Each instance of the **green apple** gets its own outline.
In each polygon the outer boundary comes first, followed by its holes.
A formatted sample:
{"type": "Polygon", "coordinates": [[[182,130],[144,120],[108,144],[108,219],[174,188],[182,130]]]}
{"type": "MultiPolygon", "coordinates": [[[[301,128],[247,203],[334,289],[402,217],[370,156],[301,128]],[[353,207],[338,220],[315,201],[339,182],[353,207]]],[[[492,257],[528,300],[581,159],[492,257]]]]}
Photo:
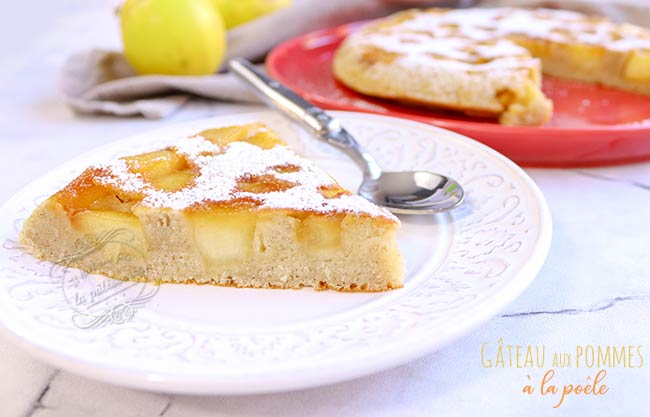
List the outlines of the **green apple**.
{"type": "Polygon", "coordinates": [[[220,65],[226,51],[226,37],[224,23],[212,0],[126,0],[119,10],[119,14],[125,57],[138,74],[201,75],[214,73],[220,65]]]}

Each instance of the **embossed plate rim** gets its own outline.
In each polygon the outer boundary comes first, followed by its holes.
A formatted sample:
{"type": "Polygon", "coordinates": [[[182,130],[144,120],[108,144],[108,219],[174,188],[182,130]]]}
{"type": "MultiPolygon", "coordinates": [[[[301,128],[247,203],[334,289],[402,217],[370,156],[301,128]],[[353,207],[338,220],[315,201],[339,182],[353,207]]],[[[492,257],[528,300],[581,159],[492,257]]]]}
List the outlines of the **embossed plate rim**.
{"type": "MultiPolygon", "coordinates": [[[[435,321],[437,333],[433,334],[420,328],[429,321],[412,322],[413,328],[393,330],[382,326],[377,334],[366,335],[366,343],[406,331],[406,337],[400,337],[391,342],[363,347],[363,342],[352,340],[333,347],[323,348],[324,356],[309,354],[294,361],[272,361],[262,355],[251,360],[250,367],[218,366],[198,372],[172,368],[158,369],[141,365],[133,358],[118,358],[121,351],[115,350],[118,360],[92,358],[92,351],[84,355],[69,354],[59,346],[37,345],[22,331],[14,332],[21,319],[13,319],[5,314],[9,309],[0,305],[0,332],[17,342],[34,355],[58,367],[92,378],[121,385],[158,391],[200,394],[238,394],[282,391],[305,388],[346,380],[393,367],[423,355],[459,337],[490,317],[520,294],[531,282],[543,264],[550,246],[551,234],[551,222],[550,213],[541,192],[531,179],[517,166],[498,153],[477,142],[458,134],[426,124],[384,116],[350,112],[331,112],[350,124],[360,123],[412,134],[416,132],[439,137],[437,143],[457,150],[476,153],[478,158],[501,168],[512,182],[521,186],[521,194],[531,198],[525,203],[531,207],[529,215],[534,216],[534,226],[538,228],[534,242],[523,242],[531,247],[529,257],[520,260],[520,265],[503,284],[495,283],[498,287],[493,297],[480,299],[477,303],[467,305],[459,304],[463,309],[450,317],[440,316],[437,320],[444,318],[445,328],[435,321]],[[331,354],[342,347],[352,350],[338,355],[331,354]]],[[[189,129],[207,122],[234,123],[241,120],[276,118],[277,114],[270,112],[231,115],[193,121],[175,125],[177,129],[189,129]]],[[[113,149],[134,137],[104,146],[85,155],[97,156],[103,149],[113,149]]],[[[341,326],[343,336],[354,337],[356,331],[344,322],[341,326]]],[[[457,215],[459,224],[466,222],[459,216],[476,217],[475,210],[457,215]]],[[[414,312],[403,309],[394,314],[399,318],[407,317],[414,312]]],[[[415,315],[427,312],[414,305],[415,315]]],[[[151,136],[164,128],[136,136],[151,136]]],[[[443,160],[438,167],[443,168],[449,161],[443,160]]],[[[41,179],[27,186],[23,190],[28,190],[41,179]]],[[[13,197],[0,211],[4,213],[13,197]]],[[[8,223],[16,221],[14,217],[3,222],[8,223]]],[[[430,280],[436,286],[439,280],[430,280]]],[[[391,309],[390,303],[383,309],[391,309]]]]}

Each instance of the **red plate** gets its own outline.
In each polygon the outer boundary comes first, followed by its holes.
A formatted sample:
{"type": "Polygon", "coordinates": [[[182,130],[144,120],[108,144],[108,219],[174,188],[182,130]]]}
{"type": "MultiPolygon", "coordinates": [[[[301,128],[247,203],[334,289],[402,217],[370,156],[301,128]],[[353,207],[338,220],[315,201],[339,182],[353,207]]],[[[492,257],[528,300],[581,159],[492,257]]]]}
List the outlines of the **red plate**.
{"type": "Polygon", "coordinates": [[[502,126],[495,122],[439,111],[408,106],[359,94],[345,87],[334,78],[331,68],[333,54],[340,42],[363,23],[354,23],[303,35],[281,44],[270,53],[267,59],[267,67],[270,74],[311,102],[324,108],[367,112],[409,118],[452,130],[476,139],[499,151],[520,164],[531,166],[577,166],[625,163],[650,159],[650,97],[624,92],[584,83],[544,77],[543,88],[545,94],[553,100],[555,111],[550,123],[542,127],[502,126]]]}

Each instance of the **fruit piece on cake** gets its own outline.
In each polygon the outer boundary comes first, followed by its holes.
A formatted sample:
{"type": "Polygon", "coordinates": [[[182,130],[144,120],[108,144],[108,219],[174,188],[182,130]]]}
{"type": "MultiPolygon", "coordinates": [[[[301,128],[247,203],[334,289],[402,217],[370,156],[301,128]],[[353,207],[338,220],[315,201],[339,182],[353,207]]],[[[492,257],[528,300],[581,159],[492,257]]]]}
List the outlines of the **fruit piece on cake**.
{"type": "Polygon", "coordinates": [[[179,140],[168,148],[118,159],[108,164],[90,167],[64,188],[39,205],[25,223],[20,238],[36,257],[119,279],[160,283],[205,283],[235,287],[288,288],[310,287],[345,291],[381,291],[402,287],[404,271],[402,258],[395,240],[400,221],[389,212],[346,190],[315,164],[299,156],[269,128],[257,123],[211,129],[179,140]]]}
{"type": "Polygon", "coordinates": [[[497,118],[504,125],[542,125],[552,116],[552,103],[541,91],[542,72],[554,76],[596,83],[641,94],[650,94],[650,30],[628,24],[617,24],[604,18],[587,16],[576,12],[546,9],[480,8],[448,10],[435,8],[426,10],[408,10],[377,21],[348,36],[335,53],[333,64],[334,75],[346,86],[364,94],[432,107],[459,111],[467,114],[497,118]]]}

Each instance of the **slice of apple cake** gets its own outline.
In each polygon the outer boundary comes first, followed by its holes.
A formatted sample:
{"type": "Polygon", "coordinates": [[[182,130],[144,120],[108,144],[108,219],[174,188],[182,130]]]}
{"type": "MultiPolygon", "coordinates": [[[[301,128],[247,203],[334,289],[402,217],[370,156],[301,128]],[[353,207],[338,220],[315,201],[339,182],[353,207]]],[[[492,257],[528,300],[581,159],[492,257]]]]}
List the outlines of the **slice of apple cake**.
{"type": "Polygon", "coordinates": [[[400,221],[389,212],[344,189],[330,176],[311,162],[299,156],[271,130],[259,123],[206,130],[191,137],[179,139],[172,147],[138,155],[120,158],[109,164],[90,167],[68,185],[41,204],[25,222],[20,240],[39,258],[124,280],[182,283],[207,283],[226,286],[272,288],[299,288],[304,286],[345,291],[380,291],[401,287],[404,273],[402,258],[395,240],[400,221]]]}

